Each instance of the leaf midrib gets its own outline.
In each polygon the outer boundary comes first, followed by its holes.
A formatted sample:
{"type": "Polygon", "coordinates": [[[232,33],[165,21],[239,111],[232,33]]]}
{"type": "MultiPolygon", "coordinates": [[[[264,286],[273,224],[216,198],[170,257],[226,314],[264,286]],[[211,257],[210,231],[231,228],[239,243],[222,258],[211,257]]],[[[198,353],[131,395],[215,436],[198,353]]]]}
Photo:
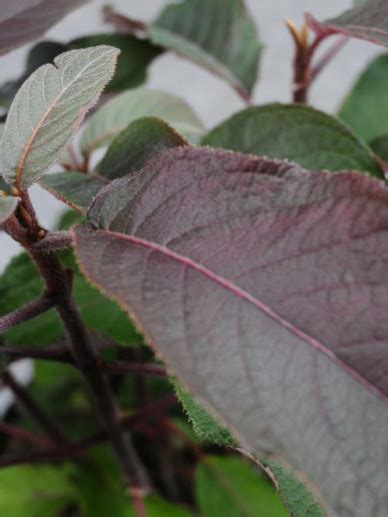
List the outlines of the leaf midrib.
{"type": "Polygon", "coordinates": [[[236,296],[255,306],[259,310],[284,328],[328,358],[347,373],[364,387],[386,403],[388,403],[388,396],[383,391],[373,384],[341,359],[329,348],[324,344],[297,327],[289,321],[258,299],[229,280],[222,277],[201,264],[162,245],[135,236],[109,230],[96,230],[97,233],[103,234],[144,247],[152,251],[158,252],[167,257],[183,265],[192,269],[208,278],[236,296]]]}

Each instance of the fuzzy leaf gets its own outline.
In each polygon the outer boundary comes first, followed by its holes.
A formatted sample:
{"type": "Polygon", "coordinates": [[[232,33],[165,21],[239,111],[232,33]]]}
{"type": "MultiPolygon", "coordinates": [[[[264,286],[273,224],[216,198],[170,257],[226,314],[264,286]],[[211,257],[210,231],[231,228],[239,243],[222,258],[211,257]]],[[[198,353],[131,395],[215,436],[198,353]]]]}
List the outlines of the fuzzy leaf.
{"type": "Polygon", "coordinates": [[[154,45],[149,41],[145,39],[139,39],[132,35],[114,34],[96,34],[77,39],[70,43],[68,47],[77,49],[102,45],[108,45],[118,48],[121,52],[117,64],[117,71],[111,82],[107,85],[106,92],[120,92],[130,88],[138,87],[146,81],[147,77],[147,69],[154,59],[160,55],[163,51],[159,46],[154,45]]]}
{"type": "Polygon", "coordinates": [[[15,97],[6,120],[1,149],[2,165],[0,166],[4,179],[9,183],[18,187],[27,188],[45,174],[58,157],[81,123],[87,111],[96,101],[104,87],[113,75],[119,50],[112,47],[100,46],[87,49],[66,52],[57,57],[54,61],[55,66],[48,64],[36,70],[23,85],[15,97]]]}
{"type": "MultiPolygon", "coordinates": [[[[114,303],[103,296],[87,282],[77,269],[71,253],[66,252],[62,254],[64,265],[75,270],[74,279],[74,296],[87,325],[91,329],[108,337],[112,337],[122,344],[132,344],[137,338],[136,331],[124,312],[114,303]]],[[[22,254],[12,259],[12,260],[0,278],[0,315],[3,315],[41,296],[44,289],[44,282],[27,254],[22,254]]],[[[55,311],[52,310],[28,322],[24,323],[5,333],[5,337],[10,344],[24,346],[28,344],[32,346],[40,346],[47,345],[59,339],[63,334],[63,327],[60,320],[55,311]]]]}
{"type": "Polygon", "coordinates": [[[95,174],[86,174],[78,172],[62,172],[48,175],[40,179],[40,185],[54,195],[56,198],[82,213],[86,213],[87,208],[91,205],[93,199],[106,184],[106,180],[95,174]]]}
{"type": "Polygon", "coordinates": [[[2,0],[0,15],[0,55],[10,51],[24,44],[37,38],[68,13],[72,10],[88,2],[90,0],[2,0]]]}
{"type": "Polygon", "coordinates": [[[168,152],[131,177],[116,180],[97,197],[89,213],[89,226],[75,226],[76,252],[85,275],[133,315],[149,341],[191,393],[225,425],[244,447],[261,458],[271,452],[310,480],[320,492],[332,512],[355,516],[384,515],[388,498],[388,473],[386,466],[388,411],[388,328],[385,315],[388,298],[386,267],[388,256],[388,191],[384,183],[357,173],[309,173],[295,165],[218,150],[185,147],[168,152]]]}
{"type": "Polygon", "coordinates": [[[264,106],[249,108],[238,113],[215,128],[203,139],[203,144],[218,147],[275,158],[292,160],[309,169],[338,171],[344,169],[366,171],[382,178],[382,174],[374,158],[372,151],[345,126],[340,122],[329,115],[306,106],[292,105],[271,104],[264,106]]]}
{"type": "Polygon", "coordinates": [[[222,426],[204,409],[201,406],[182,386],[177,380],[172,379],[176,394],[179,399],[193,426],[193,428],[199,439],[204,442],[208,442],[223,446],[232,446],[236,445],[236,442],[225,427],[222,426]]]}
{"type": "MultiPolygon", "coordinates": [[[[0,196],[0,224],[4,223],[13,213],[15,210],[17,206],[18,202],[17,198],[9,196],[5,197],[0,196]]],[[[0,187],[1,189],[1,185],[0,183],[0,187]]]]}
{"type": "Polygon", "coordinates": [[[361,2],[353,8],[348,10],[338,17],[328,20],[324,22],[320,22],[311,15],[307,13],[306,19],[310,27],[318,34],[324,36],[328,36],[334,34],[342,34],[356,38],[369,41],[382,46],[388,47],[388,3],[384,0],[370,0],[361,2]]]}
{"type": "Polygon", "coordinates": [[[263,461],[270,469],[275,479],[278,486],[279,495],[284,505],[290,513],[291,516],[300,517],[325,517],[325,513],[316,501],[313,495],[308,491],[304,485],[288,472],[280,465],[272,461],[263,461]]]}
{"type": "Polygon", "coordinates": [[[360,137],[366,141],[372,140],[388,132],[388,100],[387,96],[388,82],[388,55],[384,54],[373,60],[362,74],[345,100],[339,112],[339,117],[351,127],[360,137]]]}
{"type": "Polygon", "coordinates": [[[187,145],[187,142],[167,124],[162,120],[151,117],[138,119],[130,123],[127,128],[118,134],[111,144],[105,156],[98,166],[97,171],[106,178],[113,179],[121,177],[140,169],[145,166],[148,161],[171,148],[179,146],[187,145]]]}
{"type": "Polygon", "coordinates": [[[198,467],[196,478],[196,492],[201,517],[212,517],[219,515],[226,517],[287,517],[288,513],[282,504],[278,495],[269,480],[257,470],[240,458],[230,457],[207,457],[198,467]]]}
{"type": "Polygon", "coordinates": [[[83,153],[87,155],[97,148],[110,144],[115,137],[128,126],[130,122],[145,117],[156,117],[162,119],[191,141],[197,142],[201,137],[204,131],[203,125],[190,107],[181,99],[165,92],[140,88],[123,93],[109,101],[91,117],[86,126],[81,139],[81,146],[83,153]]]}
{"type": "Polygon", "coordinates": [[[29,52],[26,65],[26,70],[19,79],[6,82],[0,88],[0,106],[7,110],[11,104],[14,97],[19,89],[28,78],[36,69],[45,64],[51,62],[60,54],[68,50],[65,45],[57,42],[49,41],[43,41],[35,45],[29,52]]]}
{"type": "Polygon", "coordinates": [[[262,46],[258,40],[254,21],[249,15],[242,0],[185,0],[180,3],[167,6],[156,21],[150,25],[149,30],[152,41],[162,46],[173,50],[204,67],[227,81],[245,97],[249,97],[257,79],[259,55],[262,46]]]}

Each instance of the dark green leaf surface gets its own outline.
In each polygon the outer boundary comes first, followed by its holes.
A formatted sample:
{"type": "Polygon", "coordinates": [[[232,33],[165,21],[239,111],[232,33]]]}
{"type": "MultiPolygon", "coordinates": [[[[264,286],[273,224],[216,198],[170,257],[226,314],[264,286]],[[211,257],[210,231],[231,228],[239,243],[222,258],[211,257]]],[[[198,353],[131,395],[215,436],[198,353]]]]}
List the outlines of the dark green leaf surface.
{"type": "Polygon", "coordinates": [[[180,3],[167,6],[156,21],[149,28],[149,32],[153,41],[162,46],[173,50],[211,71],[227,81],[245,96],[249,97],[257,78],[258,64],[261,46],[257,38],[255,23],[246,10],[243,0],[185,0],[180,3]]]}
{"type": "Polygon", "coordinates": [[[292,160],[307,168],[314,170],[354,170],[367,171],[377,176],[383,176],[375,161],[372,151],[344,125],[333,117],[309,107],[296,105],[271,104],[264,106],[249,108],[238,113],[211,131],[203,140],[202,144],[273,158],[292,160]]]}
{"type": "Polygon", "coordinates": [[[207,457],[198,467],[196,482],[196,493],[201,517],[213,517],[217,516],[228,517],[287,517],[288,513],[282,503],[271,482],[255,468],[240,458],[234,457],[207,457]]]}
{"type": "Polygon", "coordinates": [[[103,176],[110,179],[114,179],[124,176],[142,168],[150,160],[169,149],[179,146],[187,145],[187,142],[174,130],[166,123],[160,119],[150,117],[136,120],[129,124],[128,127],[118,134],[111,144],[105,156],[98,166],[97,170],[103,176]]]}
{"type": "Polygon", "coordinates": [[[102,45],[107,45],[119,48],[121,52],[118,58],[116,72],[112,80],[107,86],[105,90],[106,93],[119,92],[139,86],[145,82],[147,78],[147,69],[154,59],[160,55],[163,51],[159,46],[152,44],[149,40],[136,38],[135,36],[124,34],[116,34],[99,34],[87,36],[73,41],[68,44],[69,48],[77,49],[102,45]]]}
{"type": "Polygon", "coordinates": [[[299,480],[294,476],[288,472],[280,465],[272,461],[264,461],[263,463],[269,467],[275,477],[278,487],[279,495],[284,505],[290,513],[290,515],[297,517],[325,517],[325,513],[313,496],[299,480]]]}
{"type": "MultiPolygon", "coordinates": [[[[77,270],[74,279],[74,290],[75,298],[80,307],[81,312],[90,328],[105,335],[116,339],[123,344],[131,344],[137,335],[133,326],[126,315],[116,304],[103,296],[85,280],[85,279],[77,270]]],[[[5,314],[40,296],[44,288],[43,282],[34,265],[26,254],[21,254],[13,259],[4,272],[0,279],[0,315],[5,314]]],[[[52,343],[63,335],[63,327],[54,309],[7,332],[5,336],[11,344],[24,346],[43,345],[52,343]]],[[[75,267],[74,261],[70,253],[62,253],[64,262],[69,267],[75,267]]]]}
{"type": "Polygon", "coordinates": [[[78,500],[78,489],[69,481],[68,468],[33,465],[35,466],[9,467],[0,471],[0,515],[4,517],[51,517],[64,515],[67,507],[78,500]]]}
{"type": "Polygon", "coordinates": [[[97,194],[107,183],[104,179],[96,175],[92,174],[87,175],[79,172],[64,172],[51,174],[44,177],[39,182],[42,187],[52,193],[56,198],[74,208],[82,213],[86,213],[87,208],[91,205],[93,199],[97,194]]]}
{"type": "Polygon", "coordinates": [[[381,158],[386,161],[388,161],[388,134],[379,137],[374,140],[370,143],[370,146],[375,153],[375,154],[381,158]]]}
{"type": "Polygon", "coordinates": [[[382,135],[388,133],[388,55],[385,54],[378,57],[370,63],[358,80],[345,100],[339,112],[339,117],[351,127],[363,139],[368,142],[382,135]]]}

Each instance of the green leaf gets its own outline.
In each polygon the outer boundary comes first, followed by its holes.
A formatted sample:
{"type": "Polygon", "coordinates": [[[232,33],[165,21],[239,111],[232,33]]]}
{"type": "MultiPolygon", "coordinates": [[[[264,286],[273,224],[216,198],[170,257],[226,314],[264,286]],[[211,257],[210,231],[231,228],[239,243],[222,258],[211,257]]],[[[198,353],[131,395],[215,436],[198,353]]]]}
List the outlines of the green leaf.
{"type": "Polygon", "coordinates": [[[66,509],[78,500],[78,492],[76,488],[68,479],[68,468],[33,465],[35,466],[9,467],[0,471],[0,515],[7,517],[51,517],[65,515],[66,509]]]}
{"type": "Polygon", "coordinates": [[[100,46],[87,49],[66,52],[54,59],[54,65],[48,64],[35,71],[19,90],[11,106],[5,125],[0,152],[2,160],[0,166],[4,179],[9,183],[18,187],[27,188],[45,174],[64,149],[69,140],[80,125],[88,109],[95,103],[106,84],[113,75],[119,51],[112,47],[100,46]]]}
{"type": "Polygon", "coordinates": [[[249,108],[238,113],[215,128],[203,139],[202,144],[218,147],[274,158],[292,160],[307,168],[315,170],[354,170],[367,171],[382,178],[382,173],[378,167],[371,150],[344,125],[334,118],[322,112],[306,106],[292,105],[271,104],[264,106],[249,108]]]}
{"type": "Polygon", "coordinates": [[[104,179],[97,175],[93,174],[86,174],[78,172],[62,172],[47,175],[40,180],[40,185],[54,195],[56,198],[82,213],[86,213],[87,208],[89,207],[93,199],[97,194],[107,183],[104,179]]]}
{"type": "Polygon", "coordinates": [[[221,446],[232,446],[236,445],[236,442],[227,429],[216,422],[210,414],[187,392],[175,378],[171,379],[175,389],[176,394],[179,399],[193,426],[195,432],[201,441],[206,442],[214,443],[221,446]]]}
{"type": "Polygon", "coordinates": [[[213,457],[205,458],[199,465],[196,478],[196,493],[201,517],[212,517],[220,515],[224,517],[285,517],[289,514],[285,509],[274,487],[267,478],[251,465],[246,463],[243,459],[236,457],[213,457]]]}
{"type": "Polygon", "coordinates": [[[290,513],[290,515],[297,517],[325,517],[325,513],[319,505],[312,494],[304,485],[291,474],[285,470],[282,466],[272,461],[265,460],[263,463],[269,467],[276,480],[278,487],[279,495],[284,505],[290,513]]]}
{"type": "Polygon", "coordinates": [[[257,33],[254,21],[249,15],[242,0],[185,0],[181,3],[167,6],[156,21],[150,25],[149,30],[152,41],[162,46],[173,50],[211,71],[228,82],[245,97],[249,98],[257,78],[259,57],[261,46],[257,38],[257,33]]]}
{"type": "Polygon", "coordinates": [[[202,136],[204,129],[202,124],[191,108],[181,99],[165,92],[140,88],[123,93],[109,101],[88,120],[81,139],[81,146],[83,154],[88,155],[94,150],[103,146],[109,145],[116,136],[127,127],[129,123],[137,119],[150,116],[160,118],[170,124],[173,128],[191,141],[198,141],[202,136]]]}
{"type": "MultiPolygon", "coordinates": [[[[18,203],[18,199],[14,197],[6,196],[8,197],[2,197],[0,193],[0,224],[4,223],[8,218],[12,215],[16,208],[18,203]]],[[[1,188],[1,183],[0,185],[0,190],[1,188]]]]}
{"type": "Polygon", "coordinates": [[[160,47],[153,44],[148,39],[140,39],[132,35],[114,34],[102,34],[90,35],[73,41],[69,43],[69,47],[77,49],[88,47],[93,47],[99,45],[108,45],[120,49],[121,53],[118,59],[116,72],[111,82],[107,86],[106,93],[119,92],[139,86],[145,82],[147,78],[147,69],[154,59],[160,55],[163,51],[160,47]]]}
{"type": "Polygon", "coordinates": [[[68,50],[66,46],[60,43],[52,41],[43,41],[35,45],[29,52],[26,64],[25,71],[19,79],[6,82],[0,88],[0,106],[6,109],[8,109],[15,95],[24,82],[37,68],[45,64],[53,61],[60,54],[68,50]]]}
{"type": "Polygon", "coordinates": [[[388,99],[387,95],[388,85],[388,54],[383,54],[372,61],[361,75],[345,100],[339,112],[339,117],[351,127],[362,138],[366,141],[370,141],[382,135],[388,133],[388,99]]]}
{"type": "MultiPolygon", "coordinates": [[[[67,252],[62,254],[63,261],[67,267],[75,268],[74,283],[74,293],[76,301],[87,324],[91,329],[101,333],[106,336],[116,338],[121,344],[131,344],[136,340],[137,334],[132,324],[123,310],[119,308],[117,304],[106,298],[90,285],[77,269],[71,253],[67,252]]],[[[44,284],[37,270],[27,254],[21,254],[12,260],[0,278],[0,315],[5,314],[41,296],[44,289],[44,284]]],[[[51,344],[63,335],[63,327],[54,309],[5,333],[5,337],[11,344],[24,346],[29,345],[34,346],[51,344]]]]}
{"type": "Polygon", "coordinates": [[[105,156],[98,166],[97,171],[106,178],[113,179],[124,176],[142,168],[149,161],[158,155],[174,147],[187,145],[187,142],[174,130],[162,120],[152,117],[148,117],[133,121],[113,140],[105,156]]]}
{"type": "Polygon", "coordinates": [[[386,161],[388,161],[388,135],[386,134],[385,134],[373,140],[370,144],[370,146],[375,153],[375,154],[381,158],[386,161]]]}

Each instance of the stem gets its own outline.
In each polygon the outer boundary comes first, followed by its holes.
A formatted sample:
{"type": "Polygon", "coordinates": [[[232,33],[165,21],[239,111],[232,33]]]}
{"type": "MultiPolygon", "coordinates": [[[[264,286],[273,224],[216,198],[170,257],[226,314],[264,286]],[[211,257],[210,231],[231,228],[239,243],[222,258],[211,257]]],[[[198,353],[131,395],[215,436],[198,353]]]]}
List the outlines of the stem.
{"type": "MultiPolygon", "coordinates": [[[[0,467],[4,467],[12,465],[18,465],[28,463],[35,463],[44,462],[56,459],[60,459],[75,458],[88,449],[110,439],[107,430],[102,430],[88,437],[67,445],[59,446],[52,450],[48,451],[33,451],[26,454],[17,455],[9,458],[0,459],[0,467]]],[[[146,407],[135,414],[128,417],[123,418],[120,423],[124,429],[136,428],[136,425],[148,418],[162,417],[167,410],[176,404],[176,398],[172,394],[163,399],[146,407]]]]}
{"type": "Polygon", "coordinates": [[[349,40],[348,36],[343,36],[338,39],[332,47],[325,53],[317,64],[313,67],[311,75],[311,82],[313,82],[327,65],[342,49],[349,40]]]}
{"type": "Polygon", "coordinates": [[[121,463],[128,484],[134,489],[148,491],[150,486],[146,473],[138,458],[129,436],[125,437],[122,432],[117,409],[111,390],[106,377],[98,368],[98,357],[93,347],[91,339],[72,296],[66,273],[54,252],[45,252],[35,249],[33,245],[27,248],[45,280],[49,293],[56,293],[57,301],[56,309],[62,320],[69,336],[73,356],[91,391],[101,421],[107,430],[118,458],[121,463]]]}
{"type": "Polygon", "coordinates": [[[67,439],[56,425],[47,415],[25,388],[14,378],[10,371],[4,371],[1,377],[5,386],[9,387],[19,402],[31,416],[40,426],[54,442],[59,444],[66,443],[67,439]]]}
{"type": "Polygon", "coordinates": [[[6,332],[8,330],[24,322],[34,318],[46,312],[55,306],[56,302],[55,298],[44,294],[42,297],[20,308],[1,317],[0,318],[0,333],[6,332]]]}
{"type": "Polygon", "coordinates": [[[64,249],[69,248],[73,246],[73,241],[71,232],[67,231],[50,232],[41,240],[34,244],[34,248],[37,250],[46,251],[52,251],[64,249]]]}
{"type": "MultiPolygon", "coordinates": [[[[1,346],[0,353],[4,354],[10,361],[26,358],[60,362],[69,364],[78,367],[71,353],[67,347],[60,347],[56,346],[45,348],[37,348],[33,347],[29,348],[1,346]]],[[[125,361],[119,361],[117,360],[107,361],[98,356],[97,361],[97,367],[109,373],[125,374],[127,373],[155,377],[159,377],[163,378],[167,377],[167,372],[163,367],[157,364],[136,362],[137,363],[129,363],[125,361]]]]}
{"type": "Polygon", "coordinates": [[[31,444],[37,445],[44,448],[51,448],[55,447],[55,443],[47,437],[33,433],[8,423],[0,421],[0,432],[1,432],[15,439],[31,444]]]}

